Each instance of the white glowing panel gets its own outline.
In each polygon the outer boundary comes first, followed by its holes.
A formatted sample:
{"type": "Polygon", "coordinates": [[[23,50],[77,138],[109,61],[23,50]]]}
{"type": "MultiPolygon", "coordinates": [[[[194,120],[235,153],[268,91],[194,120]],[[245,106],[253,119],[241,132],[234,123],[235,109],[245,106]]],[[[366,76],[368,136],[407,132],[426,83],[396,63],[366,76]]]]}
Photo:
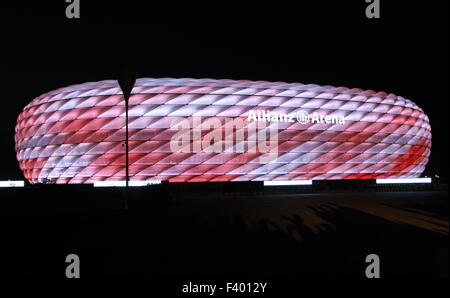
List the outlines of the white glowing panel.
{"type": "Polygon", "coordinates": [[[389,178],[385,179],[376,179],[376,183],[379,184],[398,184],[421,183],[431,183],[431,178],[389,178]]]}
{"type": "Polygon", "coordinates": [[[312,185],[312,180],[293,180],[291,181],[264,181],[264,186],[283,186],[300,185],[312,185]]]}
{"type": "Polygon", "coordinates": [[[0,187],[24,187],[24,181],[0,181],[0,187]]]}
{"type": "MultiPolygon", "coordinates": [[[[94,187],[125,187],[126,185],[126,181],[95,181],[94,183],[94,187]]],[[[135,187],[139,187],[151,185],[161,184],[161,181],[155,180],[151,180],[153,181],[129,181],[129,186],[135,187]]]]}

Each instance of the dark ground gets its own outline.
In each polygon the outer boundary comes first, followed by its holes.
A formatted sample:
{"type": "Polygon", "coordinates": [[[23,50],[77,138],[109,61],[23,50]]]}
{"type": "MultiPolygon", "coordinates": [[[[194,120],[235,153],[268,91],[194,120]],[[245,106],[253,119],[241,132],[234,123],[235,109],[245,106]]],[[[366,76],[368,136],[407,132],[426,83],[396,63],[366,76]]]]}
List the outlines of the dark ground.
{"type": "Polygon", "coordinates": [[[65,255],[72,253],[80,255],[81,276],[85,278],[110,277],[147,277],[182,280],[234,278],[267,279],[291,277],[365,277],[365,256],[375,252],[381,259],[381,277],[448,277],[449,232],[448,225],[448,190],[435,191],[367,192],[333,192],[287,193],[260,191],[237,192],[218,187],[216,191],[202,191],[190,189],[162,187],[132,189],[125,209],[125,192],[120,189],[102,189],[55,186],[44,186],[21,189],[0,190],[1,202],[0,221],[2,265],[0,269],[0,277],[65,278],[65,255]]]}

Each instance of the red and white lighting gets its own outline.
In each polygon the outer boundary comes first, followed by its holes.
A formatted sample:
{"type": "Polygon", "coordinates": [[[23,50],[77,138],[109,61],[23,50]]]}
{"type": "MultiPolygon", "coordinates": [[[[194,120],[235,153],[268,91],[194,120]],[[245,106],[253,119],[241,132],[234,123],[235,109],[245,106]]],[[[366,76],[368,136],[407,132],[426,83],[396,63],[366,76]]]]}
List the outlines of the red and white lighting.
{"type": "MultiPolygon", "coordinates": [[[[431,145],[431,131],[428,118],[420,108],[410,100],[391,94],[366,90],[308,84],[257,81],[200,79],[145,78],[137,80],[129,100],[129,147],[130,179],[134,181],[151,181],[168,180],[172,182],[237,181],[282,181],[345,179],[412,178],[419,177],[428,161],[431,145]]],[[[26,179],[32,183],[92,183],[100,181],[125,181],[125,106],[121,89],[116,81],[109,80],[74,85],[48,92],[32,100],[18,117],[15,136],[17,159],[26,179]]]]}

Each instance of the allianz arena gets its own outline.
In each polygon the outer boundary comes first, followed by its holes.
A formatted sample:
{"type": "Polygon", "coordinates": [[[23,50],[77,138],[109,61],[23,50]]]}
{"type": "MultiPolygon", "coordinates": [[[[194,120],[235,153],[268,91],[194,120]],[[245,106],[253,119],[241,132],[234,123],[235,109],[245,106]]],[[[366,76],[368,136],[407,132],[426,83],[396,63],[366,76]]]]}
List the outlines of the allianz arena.
{"type": "MultiPolygon", "coordinates": [[[[129,100],[129,164],[131,181],[166,180],[176,182],[287,180],[302,180],[400,178],[419,177],[427,164],[431,146],[431,130],[428,118],[416,104],[400,96],[367,90],[309,84],[238,80],[143,78],[137,80],[129,100]]],[[[32,100],[19,115],[15,131],[15,147],[20,167],[29,183],[93,183],[97,181],[125,181],[125,105],[122,93],[117,81],[107,80],[69,86],[46,93],[32,100]]]]}

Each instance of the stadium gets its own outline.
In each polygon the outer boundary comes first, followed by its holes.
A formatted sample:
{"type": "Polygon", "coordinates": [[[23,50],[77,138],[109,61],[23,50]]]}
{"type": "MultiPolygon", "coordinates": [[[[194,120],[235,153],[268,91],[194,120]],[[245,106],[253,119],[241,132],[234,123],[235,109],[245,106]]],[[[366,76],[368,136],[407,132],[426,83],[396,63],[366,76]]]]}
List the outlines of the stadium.
{"type": "MultiPolygon", "coordinates": [[[[143,78],[137,80],[130,97],[129,117],[130,179],[139,181],[166,180],[173,182],[198,182],[296,180],[310,179],[319,180],[397,178],[419,177],[427,164],[431,146],[431,130],[428,117],[415,103],[400,96],[367,90],[309,84],[257,81],[200,79],[143,78]]],[[[25,177],[30,183],[89,184],[99,181],[125,181],[125,106],[121,89],[116,81],[107,80],[74,85],[48,92],[32,100],[18,117],[15,133],[17,159],[25,177]]]]}

